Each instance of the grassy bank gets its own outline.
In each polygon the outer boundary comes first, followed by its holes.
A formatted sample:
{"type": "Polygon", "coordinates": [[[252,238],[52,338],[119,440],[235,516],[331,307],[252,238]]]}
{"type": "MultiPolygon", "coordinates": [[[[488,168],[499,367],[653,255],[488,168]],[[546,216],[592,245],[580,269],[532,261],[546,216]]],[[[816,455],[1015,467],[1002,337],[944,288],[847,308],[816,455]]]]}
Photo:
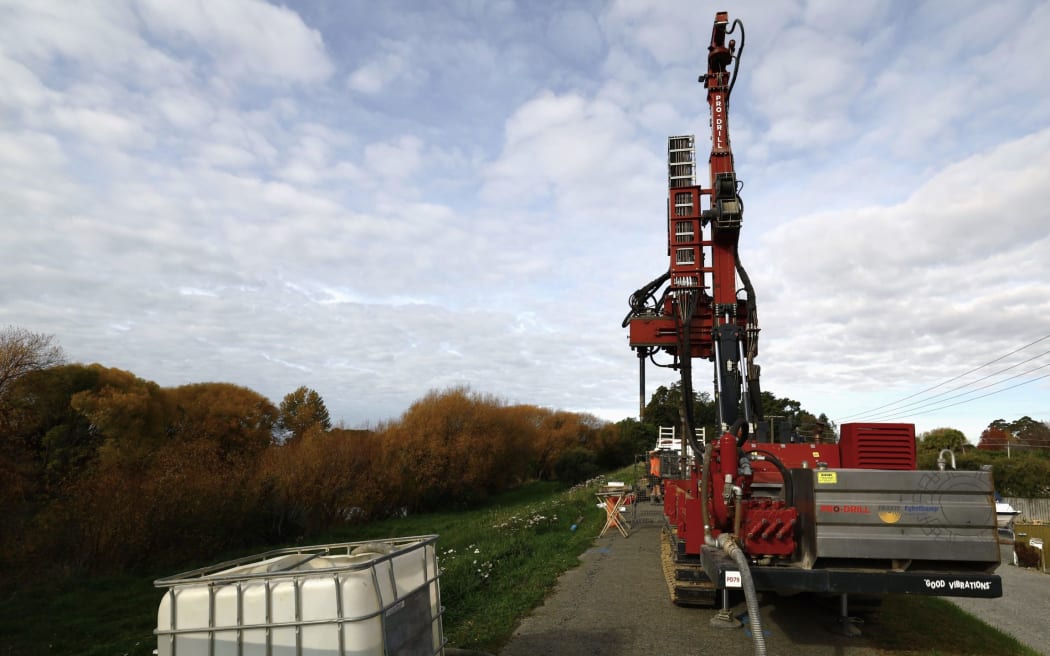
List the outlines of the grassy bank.
{"type": "MultiPolygon", "coordinates": [[[[601,513],[594,508],[591,489],[568,490],[556,483],[534,483],[496,497],[481,508],[392,519],[340,530],[309,541],[314,544],[431,534],[439,534],[438,542],[445,632],[451,646],[492,650],[508,637],[520,617],[544,599],[560,573],[573,566],[601,528],[601,513]]],[[[90,656],[149,656],[157,645],[153,633],[161,593],[151,582],[179,571],[170,569],[146,575],[47,581],[0,593],[0,656],[28,656],[40,654],[90,656]]],[[[244,554],[225,554],[202,558],[202,562],[186,564],[185,569],[206,565],[244,554]]],[[[273,547],[259,546],[258,553],[273,547]]]]}
{"type": "Polygon", "coordinates": [[[592,490],[565,491],[557,484],[537,483],[501,496],[485,508],[468,512],[442,513],[388,520],[333,534],[333,541],[351,541],[400,535],[438,534],[439,563],[442,569],[441,586],[445,633],[451,646],[475,649],[495,649],[507,638],[518,620],[530,609],[539,604],[554,584],[559,574],[577,564],[579,554],[589,547],[601,527],[602,514],[595,508],[592,490]],[[577,530],[570,529],[582,517],[577,530]]]}

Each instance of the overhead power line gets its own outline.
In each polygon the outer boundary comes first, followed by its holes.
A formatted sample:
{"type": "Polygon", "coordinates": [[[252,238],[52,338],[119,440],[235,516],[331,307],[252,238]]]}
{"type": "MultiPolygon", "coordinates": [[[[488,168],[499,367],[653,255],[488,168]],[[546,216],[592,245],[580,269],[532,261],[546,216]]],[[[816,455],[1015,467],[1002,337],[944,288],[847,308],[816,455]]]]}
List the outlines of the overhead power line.
{"type": "Polygon", "coordinates": [[[1049,366],[1049,363],[1006,378],[988,385],[975,388],[969,391],[954,395],[940,401],[933,400],[956,391],[971,387],[978,383],[1030,362],[1050,353],[1049,349],[1028,359],[1003,368],[962,385],[957,386],[934,395],[908,403],[886,411],[882,414],[891,413],[896,414],[904,409],[916,406],[920,409],[929,405],[965,395],[977,391],[991,387],[1049,366]]]}
{"type": "MultiPolygon", "coordinates": [[[[891,417],[887,417],[887,419],[907,417],[911,416],[928,414],[935,411],[959,405],[990,396],[1032,383],[1044,379],[1050,378],[1050,374],[1046,374],[1041,376],[1021,382],[1005,388],[974,397],[924,410],[916,412],[909,412],[891,417]]],[[[1050,366],[1049,364],[1044,366],[1050,366]]]]}
{"type": "Polygon", "coordinates": [[[950,400],[971,395],[981,390],[997,386],[1009,381],[1049,367],[1050,362],[989,384],[936,401],[931,401],[911,410],[900,411],[904,409],[891,410],[886,414],[869,419],[873,421],[881,421],[886,419],[899,418],[908,416],[925,414],[938,410],[999,393],[1048,377],[1050,374],[1045,375],[1008,387],[982,395],[961,400],[957,403],[952,403],[944,405],[940,405],[950,400]],[[929,406],[938,406],[932,408],[929,406]]]}
{"type": "MultiPolygon", "coordinates": [[[[933,399],[957,390],[972,386],[976,383],[1008,370],[1029,362],[1050,352],[1048,351],[1029,359],[965,384],[926,398],[901,406],[905,402],[947,385],[968,375],[976,372],[1050,338],[1050,333],[996,358],[967,371],[927,388],[888,403],[863,411],[850,414],[838,419],[839,423],[849,420],[856,420],[876,414],[880,410],[885,410],[882,415],[890,413],[896,416],[903,416],[897,414],[901,409],[917,405],[925,404],[933,399]]],[[[983,395],[989,396],[1013,387],[983,395]]],[[[925,414],[925,412],[912,412],[904,414],[925,414]]],[[[1016,387],[1041,378],[1037,378],[1015,386],[1016,387]]]]}

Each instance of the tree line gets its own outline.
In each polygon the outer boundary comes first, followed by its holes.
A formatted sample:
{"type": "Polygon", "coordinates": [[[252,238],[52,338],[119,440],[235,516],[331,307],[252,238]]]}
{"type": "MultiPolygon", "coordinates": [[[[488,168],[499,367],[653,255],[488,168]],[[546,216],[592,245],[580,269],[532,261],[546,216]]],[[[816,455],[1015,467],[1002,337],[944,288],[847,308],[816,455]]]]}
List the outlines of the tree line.
{"type": "MultiPolygon", "coordinates": [[[[463,387],[429,392],[399,417],[366,431],[333,426],[323,398],[305,385],[286,395],[278,405],[249,388],[215,381],[166,388],[121,369],[68,362],[53,338],[17,328],[0,329],[0,528],[0,572],[15,573],[28,563],[52,563],[73,572],[152,568],[232,551],[311,538],[341,524],[431,510],[472,506],[501,491],[537,479],[575,482],[629,463],[654,445],[659,426],[679,426],[679,386],[657,388],[640,421],[628,418],[613,424],[588,415],[504,401],[463,387]]],[[[1013,422],[993,421],[977,449],[965,449],[965,435],[942,428],[919,437],[919,467],[934,469],[939,448],[955,448],[960,469],[993,465],[1000,492],[1009,497],[1050,495],[1050,449],[1028,449],[1009,457],[1004,445],[1032,446],[1048,436],[1050,427],[1025,417],[1013,422]]],[[[825,416],[809,413],[796,401],[763,392],[764,415],[798,441],[833,439],[836,427],[825,416]]],[[[714,404],[707,392],[694,396],[694,415],[711,439],[716,435],[714,404]]]]}
{"type": "MultiPolygon", "coordinates": [[[[770,425],[770,434],[775,441],[810,442],[835,441],[838,427],[823,412],[816,415],[804,409],[799,401],[785,397],[779,397],[769,391],[763,391],[761,395],[762,415],[770,425]]],[[[659,386],[644,409],[643,421],[652,426],[681,426],[681,383],[675,382],[668,386],[659,386]]],[[[694,392],[693,405],[693,416],[696,428],[701,429],[708,440],[718,436],[717,409],[715,401],[710,392],[694,392]]]]}
{"type": "Polygon", "coordinates": [[[963,432],[949,427],[933,429],[917,436],[917,462],[921,469],[936,469],[942,450],[947,449],[954,454],[956,467],[963,470],[991,469],[997,490],[1002,496],[1025,498],[1050,497],[1050,424],[1036,421],[1027,415],[1012,421],[997,418],[983,430],[976,445],[971,444],[963,432]]]}
{"type": "Polygon", "coordinates": [[[527,405],[516,405],[464,388],[433,391],[411,405],[400,417],[367,431],[333,427],[321,395],[304,386],[286,395],[279,405],[247,387],[213,381],[165,388],[126,371],[95,364],[68,363],[53,338],[14,328],[0,330],[0,469],[0,571],[16,571],[22,562],[51,562],[79,572],[151,567],[231,550],[305,539],[343,523],[442,508],[465,507],[526,481],[540,479],[574,482],[631,462],[635,454],[650,446],[652,434],[631,422],[611,424],[589,415],[527,405]]]}

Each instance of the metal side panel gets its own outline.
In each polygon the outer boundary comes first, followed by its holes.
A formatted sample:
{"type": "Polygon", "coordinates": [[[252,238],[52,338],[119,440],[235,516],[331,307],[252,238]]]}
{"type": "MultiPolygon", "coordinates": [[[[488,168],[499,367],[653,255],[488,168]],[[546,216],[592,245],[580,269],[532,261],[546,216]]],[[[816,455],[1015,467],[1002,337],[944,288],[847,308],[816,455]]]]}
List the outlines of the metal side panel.
{"type": "Polygon", "coordinates": [[[811,564],[818,559],[874,559],[934,561],[949,563],[999,563],[1000,556],[997,537],[992,478],[988,472],[897,471],[842,469],[795,470],[792,475],[802,518],[805,546],[811,564]]]}

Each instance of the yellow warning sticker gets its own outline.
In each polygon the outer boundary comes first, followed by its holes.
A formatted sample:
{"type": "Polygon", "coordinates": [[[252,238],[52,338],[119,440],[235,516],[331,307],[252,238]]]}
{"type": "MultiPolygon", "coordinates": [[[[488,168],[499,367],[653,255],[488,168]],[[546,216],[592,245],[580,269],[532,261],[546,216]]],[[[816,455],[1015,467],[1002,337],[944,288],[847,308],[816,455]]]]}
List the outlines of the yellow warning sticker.
{"type": "Polygon", "coordinates": [[[837,484],[837,472],[817,472],[818,476],[817,481],[818,484],[837,484]]]}

